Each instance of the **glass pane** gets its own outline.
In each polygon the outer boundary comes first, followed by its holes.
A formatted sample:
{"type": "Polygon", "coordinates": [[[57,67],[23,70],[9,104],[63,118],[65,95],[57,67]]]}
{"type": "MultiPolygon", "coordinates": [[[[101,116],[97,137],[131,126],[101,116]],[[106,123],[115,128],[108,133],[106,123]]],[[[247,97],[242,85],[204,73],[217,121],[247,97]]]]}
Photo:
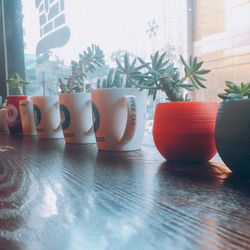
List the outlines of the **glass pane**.
{"type": "Polygon", "coordinates": [[[132,58],[139,56],[145,60],[153,53],[157,50],[163,51],[167,51],[170,58],[178,61],[178,53],[187,54],[186,0],[173,1],[157,0],[139,0],[135,1],[131,0],[112,0],[100,1],[96,0],[88,1],[77,0],[73,1],[67,0],[22,0],[23,5],[24,25],[24,32],[26,67],[26,74],[27,80],[32,80],[32,85],[29,86],[28,90],[31,95],[42,94],[42,82],[46,81],[46,91],[51,94],[57,91],[58,81],[58,77],[67,77],[70,73],[70,64],[71,60],[78,60],[78,54],[83,52],[86,48],[92,44],[98,44],[105,54],[105,62],[106,66],[104,72],[99,72],[95,77],[104,77],[110,67],[116,67],[115,58],[121,58],[127,51],[132,58]]]}
{"type": "MultiPolygon", "coordinates": [[[[250,0],[244,0],[135,0],[94,0],[90,1],[84,0],[22,0],[23,4],[26,78],[33,83],[28,86],[28,95],[43,95],[43,84],[46,94],[56,94],[60,92],[58,78],[64,79],[71,75],[71,60],[79,60],[78,55],[92,44],[96,44],[103,50],[105,57],[105,65],[88,75],[86,81],[92,88],[96,88],[98,78],[102,79],[106,77],[110,68],[116,67],[116,57],[122,61],[126,51],[130,56],[130,60],[137,56],[141,57],[144,61],[149,61],[149,56],[158,50],[162,53],[167,51],[167,57],[175,62],[176,67],[182,66],[179,60],[180,53],[186,58],[191,54],[204,61],[203,67],[212,69],[212,72],[206,75],[207,80],[206,84],[207,88],[191,93],[191,99],[199,101],[219,101],[217,94],[224,89],[225,79],[237,82],[249,81],[250,75],[249,67],[250,61],[250,21],[249,17],[250,11],[250,0]]],[[[148,98],[148,127],[151,128],[155,105],[151,98],[148,98]]],[[[164,93],[158,95],[156,99],[165,97],[164,93]]]]}
{"type": "MultiPolygon", "coordinates": [[[[32,83],[27,88],[28,95],[57,94],[60,92],[58,79],[68,78],[71,74],[71,61],[74,60],[78,61],[78,55],[83,52],[86,48],[92,44],[96,44],[103,50],[105,57],[105,65],[97,69],[93,74],[88,74],[87,81],[91,86],[91,88],[96,88],[96,84],[98,78],[106,78],[110,68],[116,67],[116,57],[123,62],[123,58],[126,51],[129,55],[131,60],[138,56],[148,62],[149,56],[159,50],[161,53],[166,52],[169,59],[179,63],[179,54],[187,55],[187,7],[186,0],[173,1],[159,0],[108,0],[104,1],[94,0],[90,1],[76,0],[36,0],[32,1],[28,0],[22,0],[24,21],[23,20],[24,31],[25,53],[26,79],[32,83]]],[[[155,103],[152,98],[148,98],[147,105],[147,119],[149,120],[146,126],[147,131],[151,133],[155,103]]],[[[158,97],[165,97],[162,93],[158,97]]]]}

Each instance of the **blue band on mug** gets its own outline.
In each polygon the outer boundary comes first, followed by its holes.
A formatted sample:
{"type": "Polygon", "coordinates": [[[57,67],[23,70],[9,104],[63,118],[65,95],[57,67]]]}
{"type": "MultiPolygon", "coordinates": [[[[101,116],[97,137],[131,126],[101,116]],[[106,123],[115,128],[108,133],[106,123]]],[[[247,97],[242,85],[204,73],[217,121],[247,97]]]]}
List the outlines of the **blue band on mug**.
{"type": "Polygon", "coordinates": [[[92,102],[92,108],[93,118],[94,132],[96,133],[99,127],[100,121],[99,111],[98,110],[95,104],[92,102]]]}
{"type": "Polygon", "coordinates": [[[70,115],[70,113],[66,106],[62,104],[60,104],[60,112],[63,113],[63,117],[61,113],[61,119],[62,129],[65,130],[69,127],[71,118],[70,115]]]}
{"type": "Polygon", "coordinates": [[[35,125],[38,126],[40,122],[42,117],[41,112],[38,106],[34,104],[33,105],[34,115],[35,121],[35,125]]]}

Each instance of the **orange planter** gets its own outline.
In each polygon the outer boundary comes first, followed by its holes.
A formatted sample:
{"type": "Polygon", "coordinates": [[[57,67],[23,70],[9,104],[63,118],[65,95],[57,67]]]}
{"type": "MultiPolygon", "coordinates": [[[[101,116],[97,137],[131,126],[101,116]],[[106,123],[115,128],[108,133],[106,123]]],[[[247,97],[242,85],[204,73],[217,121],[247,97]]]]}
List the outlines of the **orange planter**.
{"type": "Polygon", "coordinates": [[[195,162],[203,162],[208,161],[215,155],[216,151],[214,136],[216,118],[218,103],[214,102],[170,102],[168,103],[158,103],[156,107],[153,128],[153,136],[156,147],[163,157],[172,161],[195,162]]]}

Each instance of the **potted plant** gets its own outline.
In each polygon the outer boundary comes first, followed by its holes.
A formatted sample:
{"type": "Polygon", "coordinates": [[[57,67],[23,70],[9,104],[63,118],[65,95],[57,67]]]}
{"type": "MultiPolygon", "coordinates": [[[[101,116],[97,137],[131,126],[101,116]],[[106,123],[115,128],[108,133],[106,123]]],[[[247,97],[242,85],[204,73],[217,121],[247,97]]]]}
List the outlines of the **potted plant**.
{"type": "Polygon", "coordinates": [[[30,83],[26,81],[23,81],[19,75],[20,74],[14,73],[6,82],[9,84],[9,88],[13,88],[18,90],[19,95],[17,96],[8,96],[7,101],[7,108],[6,106],[7,111],[6,116],[8,126],[11,134],[15,134],[22,133],[22,128],[21,124],[20,111],[19,101],[23,100],[27,100],[27,96],[24,96],[23,93],[22,85],[25,85],[30,83]]]}
{"type": "Polygon", "coordinates": [[[61,93],[59,96],[61,119],[61,123],[66,143],[95,143],[95,138],[94,134],[92,117],[91,100],[91,92],[90,94],[91,85],[86,83],[87,78],[89,73],[94,73],[97,67],[104,65],[104,55],[102,50],[96,45],[92,45],[82,52],[84,53],[79,55],[79,62],[72,61],[72,75],[68,78],[66,84],[59,78],[59,86],[61,89],[61,93]]]}
{"type": "Polygon", "coordinates": [[[148,89],[154,100],[158,91],[163,91],[166,95],[168,102],[157,104],[155,112],[153,128],[153,136],[155,144],[160,153],[168,160],[174,161],[193,162],[204,162],[209,160],[215,155],[216,151],[214,136],[214,131],[217,108],[218,104],[215,102],[191,102],[187,94],[184,95],[183,89],[188,91],[192,91],[196,88],[207,88],[203,83],[206,79],[201,76],[210,72],[210,70],[201,68],[204,62],[198,62],[197,57],[190,56],[188,64],[181,55],[180,60],[184,67],[184,76],[180,77],[180,70],[175,67],[173,63],[169,63],[165,58],[166,53],[161,54],[157,51],[151,58],[151,62],[147,63],[139,57],[139,61],[146,67],[147,71],[143,73],[138,73],[133,76],[134,85],[142,89],[148,89]]]}
{"type": "Polygon", "coordinates": [[[105,79],[97,81],[97,89],[92,90],[91,94],[92,96],[92,106],[94,122],[94,128],[98,149],[105,151],[131,151],[140,149],[142,143],[145,127],[146,96],[144,91],[140,91],[140,89],[133,86],[133,81],[132,76],[138,73],[139,75],[141,69],[145,67],[144,65],[136,66],[137,59],[135,58],[131,63],[127,52],[124,56],[124,62],[122,62],[117,59],[117,68],[109,71],[108,75],[105,79]]]}
{"type": "Polygon", "coordinates": [[[216,121],[215,134],[216,147],[220,156],[227,166],[235,173],[241,174],[245,176],[250,176],[250,82],[238,84],[230,81],[226,81],[226,86],[225,93],[218,94],[219,97],[223,99],[223,101],[219,105],[216,121]]]}

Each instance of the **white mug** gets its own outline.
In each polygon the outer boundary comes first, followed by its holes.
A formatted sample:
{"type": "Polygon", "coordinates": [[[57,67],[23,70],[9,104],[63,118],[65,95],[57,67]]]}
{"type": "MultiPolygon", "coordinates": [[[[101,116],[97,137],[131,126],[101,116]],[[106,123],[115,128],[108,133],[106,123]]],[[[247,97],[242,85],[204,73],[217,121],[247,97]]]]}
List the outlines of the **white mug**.
{"type": "Polygon", "coordinates": [[[21,121],[23,133],[25,135],[37,135],[34,118],[33,106],[33,102],[30,100],[20,100],[19,102],[21,121]]]}
{"type": "Polygon", "coordinates": [[[36,96],[31,98],[33,100],[33,104],[35,123],[38,137],[41,138],[63,138],[63,135],[60,120],[59,100],[59,96],[36,96]]]}
{"type": "Polygon", "coordinates": [[[94,133],[92,116],[91,101],[91,93],[64,93],[59,96],[61,118],[61,122],[64,136],[66,143],[95,143],[95,137],[94,133]]]}
{"type": "Polygon", "coordinates": [[[98,148],[105,151],[131,151],[140,149],[142,143],[145,127],[146,98],[145,91],[141,91],[136,88],[116,88],[112,89],[98,89],[92,90],[92,105],[94,125],[94,129],[98,148]]]}
{"type": "Polygon", "coordinates": [[[0,109],[0,131],[7,132],[9,132],[7,121],[6,117],[7,109],[3,108],[4,109],[0,109]]]}

